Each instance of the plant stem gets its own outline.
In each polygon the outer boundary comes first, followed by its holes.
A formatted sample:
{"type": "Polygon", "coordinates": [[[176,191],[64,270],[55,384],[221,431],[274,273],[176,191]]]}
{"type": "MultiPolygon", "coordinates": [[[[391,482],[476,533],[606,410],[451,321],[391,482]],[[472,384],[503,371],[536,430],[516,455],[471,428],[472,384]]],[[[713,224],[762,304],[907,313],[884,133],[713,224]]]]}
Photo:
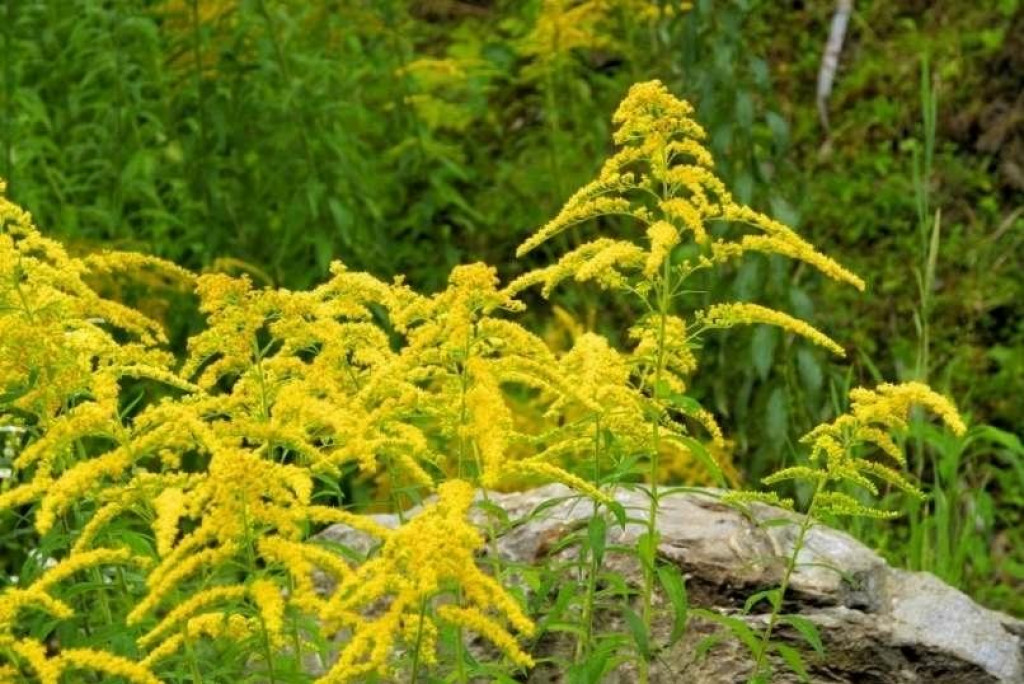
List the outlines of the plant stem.
{"type": "MultiPolygon", "coordinates": [[[[250,577],[256,573],[256,557],[247,510],[247,503],[243,499],[241,511],[245,538],[244,543],[250,577]]],[[[274,662],[273,653],[267,628],[261,610],[259,616],[264,654],[267,664],[269,680],[272,684],[277,681],[274,669],[274,662]]]]}
{"type": "Polygon", "coordinates": [[[753,674],[755,678],[760,675],[764,667],[772,635],[775,628],[784,603],[784,599],[797,563],[799,554],[803,547],[808,532],[813,524],[813,517],[818,496],[824,483],[824,478],[819,478],[795,539],[793,549],[788,559],[782,580],[779,587],[779,593],[776,601],[772,602],[772,611],[767,625],[762,635],[753,674]]]}
{"type": "Polygon", "coordinates": [[[425,597],[421,602],[417,632],[409,683],[416,684],[418,677],[420,662],[420,653],[422,645],[423,623],[425,617],[427,602],[425,597]]]}
{"type": "MultiPolygon", "coordinates": [[[[658,485],[659,471],[660,427],[661,413],[659,409],[652,423],[652,449],[649,475],[650,483],[650,502],[647,519],[647,530],[648,542],[654,550],[649,563],[642,559],[644,573],[642,621],[645,630],[649,635],[653,616],[653,595],[658,539],[657,516],[659,501],[658,485]]],[[[671,285],[671,266],[670,259],[666,258],[663,264],[661,284],[657,289],[657,306],[658,324],[657,347],[653,393],[655,406],[658,407],[658,394],[662,386],[665,367],[666,347],[665,339],[670,305],[671,285]]],[[[641,684],[647,684],[649,677],[649,665],[645,654],[640,658],[639,677],[641,684]]]]}
{"type": "Polygon", "coordinates": [[[183,643],[192,677],[192,681],[197,682],[202,682],[203,678],[199,666],[198,661],[187,632],[187,620],[182,626],[183,643]]]}
{"type": "MultiPolygon", "coordinates": [[[[584,599],[582,619],[584,634],[577,642],[575,658],[576,663],[582,662],[589,653],[593,636],[593,623],[597,577],[600,567],[598,557],[588,545],[589,553],[589,567],[587,571],[587,584],[584,599]]],[[[601,437],[601,422],[599,417],[595,422],[593,461],[595,486],[600,487],[600,459],[601,437]]],[[[593,518],[602,515],[599,502],[594,501],[593,518]]]]}
{"type": "MultiPolygon", "coordinates": [[[[468,365],[473,339],[467,340],[459,368],[460,394],[460,400],[458,434],[458,475],[460,479],[465,478],[464,468],[467,457],[467,447],[464,433],[468,415],[467,395],[469,387],[468,365]]],[[[468,681],[465,665],[463,634],[462,626],[458,625],[456,631],[456,649],[457,681],[464,684],[468,681]]],[[[460,585],[457,591],[457,605],[461,606],[463,602],[463,595],[462,588],[460,585]]],[[[474,326],[474,337],[476,331],[474,326]]]]}

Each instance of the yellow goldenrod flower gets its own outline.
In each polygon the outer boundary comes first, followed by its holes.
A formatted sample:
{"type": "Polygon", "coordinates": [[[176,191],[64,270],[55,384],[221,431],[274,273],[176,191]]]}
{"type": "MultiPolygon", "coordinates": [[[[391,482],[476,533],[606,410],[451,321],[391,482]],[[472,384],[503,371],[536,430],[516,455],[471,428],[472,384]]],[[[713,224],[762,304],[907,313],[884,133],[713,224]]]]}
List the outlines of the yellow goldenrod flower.
{"type": "Polygon", "coordinates": [[[272,643],[279,646],[283,643],[284,638],[283,634],[284,626],[285,603],[280,586],[269,580],[256,580],[250,587],[251,594],[259,610],[259,614],[262,626],[272,643]]]}
{"type": "Polygon", "coordinates": [[[90,649],[75,648],[62,650],[59,656],[53,659],[62,673],[72,669],[86,669],[125,679],[136,684],[160,684],[160,681],[146,666],[116,655],[90,649]]]}
{"type": "Polygon", "coordinates": [[[856,388],[850,391],[851,404],[850,411],[830,422],[817,426],[800,440],[811,446],[810,465],[788,467],[774,473],[762,481],[768,485],[788,480],[805,480],[816,484],[811,513],[828,512],[835,514],[884,518],[895,517],[899,513],[870,506],[845,493],[826,488],[845,482],[859,486],[875,496],[880,493],[873,479],[886,483],[919,499],[924,498],[924,493],[907,475],[884,463],[867,458],[861,447],[872,445],[901,467],[906,465],[906,458],[888,433],[892,430],[905,428],[912,406],[922,405],[939,415],[955,434],[962,435],[966,427],[951,401],[918,381],[898,385],[882,384],[874,389],[856,388]]]}
{"type": "Polygon", "coordinates": [[[153,503],[156,516],[153,525],[153,530],[157,551],[160,556],[165,556],[169,553],[178,534],[178,524],[185,511],[185,497],[181,489],[170,487],[161,492],[156,498],[153,503]]]}
{"type": "Polygon", "coordinates": [[[679,233],[673,225],[665,221],[658,221],[648,227],[647,234],[651,244],[649,253],[643,269],[644,276],[650,279],[654,277],[658,270],[669,257],[670,252],[680,241],[679,233]]]}
{"type": "Polygon", "coordinates": [[[767,324],[776,326],[801,336],[818,345],[826,348],[840,356],[845,356],[845,352],[839,344],[806,322],[775,310],[751,303],[739,302],[713,305],[707,309],[697,313],[697,321],[706,328],[726,328],[742,324],[767,324]]]}
{"type": "Polygon", "coordinates": [[[148,559],[134,555],[127,549],[111,549],[101,548],[72,554],[44,572],[33,584],[30,590],[46,591],[54,585],[65,580],[76,572],[99,565],[118,564],[130,563],[144,567],[148,565],[148,559]]]}
{"type": "Polygon", "coordinates": [[[57,662],[48,658],[45,645],[40,641],[28,638],[24,638],[5,645],[18,656],[26,661],[35,672],[42,684],[59,684],[61,677],[61,668],[57,662]]]}
{"type": "Polygon", "coordinates": [[[210,612],[189,619],[180,633],[171,635],[150,651],[140,664],[145,667],[151,667],[157,662],[175,653],[186,643],[186,634],[188,641],[195,641],[203,637],[214,639],[225,638],[231,641],[240,642],[255,632],[250,620],[240,615],[220,612],[210,612]]]}
{"type": "Polygon", "coordinates": [[[50,596],[37,586],[33,586],[26,589],[18,588],[7,588],[0,595],[0,634],[11,631],[17,623],[17,617],[20,610],[28,606],[32,606],[43,610],[56,618],[65,619],[73,616],[73,611],[66,603],[50,596]]]}
{"type": "Polygon", "coordinates": [[[519,606],[497,582],[479,570],[473,555],[484,545],[482,535],[465,520],[474,495],[473,488],[465,481],[451,480],[439,486],[437,503],[427,507],[417,516],[387,535],[379,552],[341,580],[330,599],[322,617],[329,629],[347,629],[352,636],[342,648],[336,663],[319,682],[351,681],[371,672],[385,674],[388,667],[387,658],[396,640],[410,633],[402,624],[417,622],[423,605],[441,591],[457,586],[462,589],[463,603],[460,607],[460,624],[466,624],[466,614],[479,616],[472,628],[485,627],[482,635],[519,662],[525,657],[510,634],[486,613],[492,611],[522,633],[532,634],[532,623],[519,606]],[[368,610],[384,597],[390,598],[383,611],[368,615],[368,610]]]}
{"type": "Polygon", "coordinates": [[[211,588],[200,591],[174,607],[158,624],[137,640],[140,647],[146,648],[177,627],[185,620],[191,618],[201,611],[211,606],[222,603],[242,600],[248,592],[247,586],[224,586],[211,588]]]}

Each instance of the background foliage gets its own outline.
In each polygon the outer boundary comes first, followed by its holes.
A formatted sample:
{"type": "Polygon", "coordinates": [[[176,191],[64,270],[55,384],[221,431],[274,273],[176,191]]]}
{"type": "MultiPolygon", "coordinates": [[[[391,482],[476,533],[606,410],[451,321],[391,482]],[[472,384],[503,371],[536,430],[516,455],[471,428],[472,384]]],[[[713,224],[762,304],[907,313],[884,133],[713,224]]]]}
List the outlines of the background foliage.
{"type": "MultiPolygon", "coordinates": [[[[634,80],[657,78],[695,102],[725,180],[741,200],[769,210],[868,280],[871,297],[856,297],[780,260],[752,260],[723,280],[705,283],[709,300],[725,291],[809,318],[862,355],[840,369],[808,346],[788,345],[771,329],[731,333],[704,353],[721,361],[694,391],[737,438],[735,459],[752,479],[780,466],[792,453],[787,439],[834,413],[845,386],[923,375],[995,429],[963,444],[918,436],[922,473],[940,495],[885,539],[870,539],[905,564],[931,569],[998,605],[1022,612],[1024,479],[1018,435],[1024,408],[1024,282],[1018,271],[1024,240],[1021,97],[1024,14],[1018,1],[857,3],[830,106],[831,130],[822,129],[814,102],[814,84],[834,3],[703,0],[690,4],[634,0],[462,1],[356,0],[310,3],[291,0],[67,0],[6,0],[0,19],[0,167],[12,200],[30,209],[44,229],[82,251],[105,245],[157,254],[192,268],[248,272],[258,281],[303,288],[322,279],[332,258],[385,277],[403,272],[416,288],[439,289],[453,264],[482,260],[501,265],[507,278],[531,264],[512,264],[513,246],[560,207],[570,192],[593,175],[610,148],[609,114],[634,80]],[[923,92],[939,101],[933,135],[922,124],[923,92]],[[942,211],[932,278],[926,279],[935,209],[942,211]],[[929,171],[914,176],[929,146],[934,150],[929,171]],[[930,352],[921,366],[922,331],[929,330],[930,352]],[[918,201],[924,194],[931,211],[921,220],[918,201]]],[[[556,345],[577,328],[616,334],[622,314],[614,304],[575,294],[556,301],[566,314],[548,333],[556,345]]],[[[174,300],[165,315],[179,341],[197,324],[194,303],[174,300]]]]}

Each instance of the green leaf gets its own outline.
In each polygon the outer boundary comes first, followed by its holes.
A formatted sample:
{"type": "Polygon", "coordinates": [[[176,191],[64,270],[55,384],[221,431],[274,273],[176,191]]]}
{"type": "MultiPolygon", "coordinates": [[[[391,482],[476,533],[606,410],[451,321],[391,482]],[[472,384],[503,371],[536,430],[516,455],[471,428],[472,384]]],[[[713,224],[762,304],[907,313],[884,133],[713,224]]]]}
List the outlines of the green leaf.
{"type": "Polygon", "coordinates": [[[606,521],[602,514],[596,514],[590,520],[588,527],[588,538],[590,549],[596,564],[600,565],[603,560],[606,542],[606,521]]]}
{"type": "Polygon", "coordinates": [[[658,399],[669,399],[673,393],[671,387],[667,381],[661,380],[654,385],[654,396],[658,399]]]}
{"type": "Polygon", "coordinates": [[[774,611],[778,611],[780,602],[781,594],[780,588],[776,588],[760,591],[748,597],[744,604],[743,611],[744,614],[749,614],[752,609],[763,600],[767,600],[771,605],[774,611]]]}
{"type": "Polygon", "coordinates": [[[774,643],[773,647],[776,651],[783,659],[792,671],[798,675],[803,682],[810,682],[809,675],[802,657],[797,650],[783,643],[774,643]]]}
{"type": "Polygon", "coordinates": [[[797,365],[799,374],[804,387],[812,394],[816,394],[822,389],[824,381],[824,377],[821,365],[813,351],[803,347],[797,350],[797,365]]]}
{"type": "Polygon", "coordinates": [[[668,564],[662,564],[656,569],[660,583],[673,607],[673,625],[670,633],[669,644],[674,644],[682,637],[685,632],[688,616],[688,597],[683,576],[677,566],[668,564]]]}
{"type": "Polygon", "coordinates": [[[655,558],[658,543],[657,532],[653,534],[646,532],[638,536],[637,545],[638,556],[641,562],[646,571],[653,571],[655,558]]]}
{"type": "Polygon", "coordinates": [[[618,525],[623,529],[625,529],[627,521],[627,514],[624,507],[618,501],[611,501],[604,504],[615,518],[618,525]]]}
{"type": "Polygon", "coordinates": [[[783,387],[775,387],[770,394],[765,410],[765,432],[770,442],[776,445],[781,445],[785,440],[788,433],[789,423],[789,417],[788,402],[786,392],[783,387]]]}
{"type": "Polygon", "coordinates": [[[633,610],[626,605],[623,609],[623,614],[631,635],[640,655],[646,659],[650,658],[651,651],[648,631],[641,617],[633,610]]]}
{"type": "Polygon", "coordinates": [[[771,528],[797,524],[797,521],[791,518],[781,517],[775,517],[762,520],[757,523],[760,528],[771,528]]]}
{"type": "Polygon", "coordinates": [[[682,442],[687,448],[692,456],[697,459],[711,476],[717,486],[724,488],[728,488],[727,482],[720,466],[717,461],[707,450],[702,443],[695,439],[684,435],[676,435],[671,438],[682,442]]]}
{"type": "Polygon", "coordinates": [[[488,515],[489,517],[498,521],[503,525],[508,525],[510,521],[507,510],[491,501],[481,499],[475,502],[475,507],[488,515]]]}
{"type": "Polygon", "coordinates": [[[820,654],[824,654],[824,646],[819,632],[815,624],[807,618],[797,615],[784,615],[779,617],[783,623],[788,624],[797,630],[802,635],[804,639],[814,650],[820,654]]]}
{"type": "Polygon", "coordinates": [[[568,681],[573,684],[597,684],[602,681],[608,668],[609,660],[613,651],[607,648],[591,650],[584,661],[573,665],[568,671],[568,681]]]}
{"type": "Polygon", "coordinates": [[[571,633],[581,638],[586,638],[586,631],[582,625],[577,623],[557,621],[559,622],[550,622],[542,624],[544,632],[564,632],[571,633]]]}
{"type": "Polygon", "coordinates": [[[703,409],[702,405],[697,400],[682,393],[676,392],[671,392],[667,398],[669,402],[685,414],[690,415],[697,413],[703,409]]]}
{"type": "Polygon", "coordinates": [[[766,325],[756,326],[752,336],[751,347],[751,357],[753,365],[762,381],[767,378],[773,362],[775,350],[779,336],[775,328],[766,325]]]}
{"type": "Polygon", "coordinates": [[[731,616],[704,609],[690,609],[691,614],[723,626],[746,646],[751,655],[756,655],[761,649],[760,637],[741,619],[731,616]]]}
{"type": "Polygon", "coordinates": [[[712,634],[702,639],[696,646],[694,650],[694,660],[697,661],[707,656],[711,649],[724,639],[722,634],[712,634]]]}

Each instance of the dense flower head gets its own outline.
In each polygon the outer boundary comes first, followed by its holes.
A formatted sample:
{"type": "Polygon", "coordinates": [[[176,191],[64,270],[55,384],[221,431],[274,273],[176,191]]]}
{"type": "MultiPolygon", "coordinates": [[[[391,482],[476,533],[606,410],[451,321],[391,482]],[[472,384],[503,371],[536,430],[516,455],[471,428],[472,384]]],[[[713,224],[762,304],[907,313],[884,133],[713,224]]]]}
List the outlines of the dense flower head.
{"type": "Polygon", "coordinates": [[[831,351],[839,356],[845,356],[843,348],[829,337],[809,324],[786,314],[763,306],[745,302],[713,305],[705,310],[697,312],[696,319],[699,324],[707,328],[726,328],[742,324],[770,324],[789,331],[831,351]]]}
{"type": "Polygon", "coordinates": [[[644,225],[649,245],[647,249],[628,241],[605,237],[577,246],[555,264],[524,275],[510,287],[515,291],[541,283],[546,296],[559,282],[571,278],[581,281],[594,280],[604,287],[639,289],[636,281],[656,281],[670,276],[663,271],[668,266],[684,274],[716,265],[750,252],[780,254],[809,264],[828,277],[864,288],[862,280],[816,249],[787,226],[736,202],[715,172],[713,158],[703,142],[707,134],[695,120],[692,105],[671,95],[660,80],[634,84],[613,116],[615,142],[621,148],[606,161],[598,177],[572,195],[557,216],[521,244],[516,255],[522,256],[576,224],[603,217],[621,217],[644,225]],[[728,240],[711,240],[710,222],[731,222],[757,231],[728,240]],[[676,246],[689,242],[699,246],[698,255],[678,262],[672,257],[676,246]]]}
{"type": "Polygon", "coordinates": [[[532,661],[501,622],[505,621],[516,631],[529,637],[535,627],[515,600],[491,577],[478,568],[473,554],[484,544],[483,535],[465,519],[475,494],[473,487],[463,480],[451,480],[439,486],[438,501],[427,507],[417,516],[394,531],[379,530],[383,537],[380,551],[340,581],[323,614],[328,628],[349,630],[352,636],[343,648],[334,667],[323,678],[324,682],[353,681],[372,672],[387,675],[389,655],[395,641],[407,633],[407,625],[425,621],[433,632],[435,619],[465,626],[483,636],[519,665],[530,665],[532,661]],[[433,619],[422,607],[439,594],[458,590],[459,604],[442,608],[433,619]],[[380,612],[370,613],[370,608],[379,604],[383,598],[385,607],[380,612]]]}
{"type": "Polygon", "coordinates": [[[881,518],[896,517],[896,512],[872,506],[845,492],[836,490],[837,486],[846,483],[862,489],[875,497],[880,494],[876,481],[884,483],[918,498],[924,498],[923,492],[900,468],[906,466],[906,458],[890,434],[905,428],[912,408],[919,405],[929,409],[941,418],[955,435],[962,435],[967,429],[952,402],[919,381],[900,384],[882,384],[874,389],[856,388],[850,391],[851,410],[832,421],[818,426],[800,439],[811,448],[809,464],[785,468],[764,479],[765,485],[790,480],[803,480],[816,483],[816,512],[881,518]],[[869,458],[873,452],[878,452],[884,459],[869,458]]]}

